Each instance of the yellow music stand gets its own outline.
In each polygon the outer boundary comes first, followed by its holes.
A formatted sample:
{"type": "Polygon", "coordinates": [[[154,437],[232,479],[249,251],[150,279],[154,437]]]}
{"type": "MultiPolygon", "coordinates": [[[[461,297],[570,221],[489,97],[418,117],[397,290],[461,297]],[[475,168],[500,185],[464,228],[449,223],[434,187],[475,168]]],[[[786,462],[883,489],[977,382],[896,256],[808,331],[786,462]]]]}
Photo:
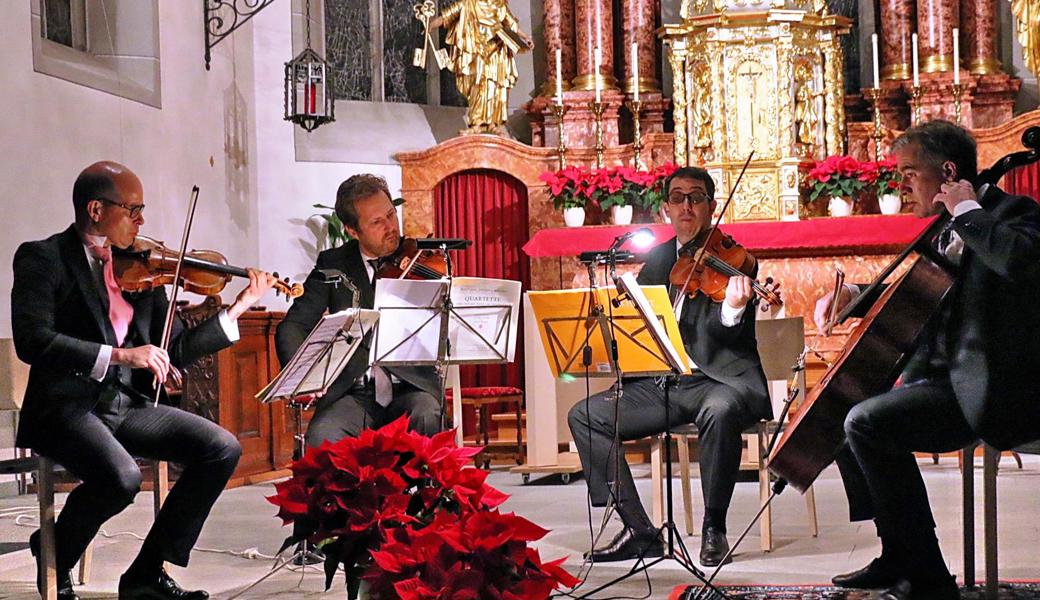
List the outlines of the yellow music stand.
{"type": "MultiPolygon", "coordinates": [[[[611,337],[609,317],[613,319],[614,334],[618,345],[618,370],[626,377],[658,375],[673,372],[673,368],[662,355],[653,329],[649,327],[633,302],[625,301],[616,306],[611,304],[619,295],[615,288],[584,288],[575,290],[531,291],[528,295],[553,377],[586,375],[583,352],[587,344],[592,349],[588,375],[594,377],[618,377],[612,362],[609,341],[611,337]]],[[[653,315],[660,327],[674,348],[683,348],[678,326],[664,286],[648,286],[641,288],[647,302],[643,307],[653,315]]],[[[689,374],[689,368],[683,356],[683,374],[689,374]]]]}

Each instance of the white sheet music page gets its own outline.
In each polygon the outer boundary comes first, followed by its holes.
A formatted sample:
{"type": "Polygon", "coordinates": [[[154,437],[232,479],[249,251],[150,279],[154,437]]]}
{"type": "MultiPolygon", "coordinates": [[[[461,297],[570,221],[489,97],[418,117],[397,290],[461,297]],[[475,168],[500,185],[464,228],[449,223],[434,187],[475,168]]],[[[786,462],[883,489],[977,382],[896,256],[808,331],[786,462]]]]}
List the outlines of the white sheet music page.
{"type": "Polygon", "coordinates": [[[514,360],[519,317],[518,313],[521,294],[521,285],[520,281],[467,277],[455,277],[452,283],[451,298],[455,311],[449,323],[449,338],[451,345],[451,360],[465,362],[510,362],[514,360]]]}
{"type": "Polygon", "coordinates": [[[381,316],[371,354],[371,362],[385,365],[402,364],[434,364],[438,358],[441,308],[443,298],[447,291],[447,280],[410,280],[377,279],[374,307],[379,311],[381,316]]]}
{"type": "MultiPolygon", "coordinates": [[[[685,355],[685,350],[681,356],[679,352],[671,342],[663,324],[658,319],[649,301],[632,273],[625,273],[620,278],[621,284],[625,292],[649,325],[651,334],[654,339],[667,353],[667,357],[671,366],[680,371],[684,371],[684,365],[695,366],[685,355]]],[[[663,318],[675,318],[670,313],[663,318]]]]}

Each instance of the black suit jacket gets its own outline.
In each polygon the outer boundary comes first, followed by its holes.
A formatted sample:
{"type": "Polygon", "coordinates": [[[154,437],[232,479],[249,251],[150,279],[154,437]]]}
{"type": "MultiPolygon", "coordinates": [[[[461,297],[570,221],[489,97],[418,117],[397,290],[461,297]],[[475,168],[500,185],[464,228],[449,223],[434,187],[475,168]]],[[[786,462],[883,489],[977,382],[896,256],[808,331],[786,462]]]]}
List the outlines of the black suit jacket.
{"type": "MultiPolygon", "coordinates": [[[[319,269],[338,269],[348,276],[360,292],[360,308],[370,308],[374,307],[374,289],[368,277],[357,240],[352,240],[340,247],[324,251],[319,254],[315,267],[304,283],[305,293],[295,300],[276,330],[276,350],[282,366],[287,363],[325,312],[334,313],[352,307],[352,292],[344,285],[334,286],[323,282],[319,269]]],[[[368,370],[372,335],[368,334],[362,342],[345,368],[328,390],[326,397],[336,399],[346,394],[357,378],[368,370]]],[[[441,394],[439,379],[433,367],[393,367],[388,370],[400,379],[437,397],[441,394]]]]}
{"type": "MultiPolygon", "coordinates": [[[[111,366],[101,383],[88,377],[102,345],[115,345],[115,335],[107,315],[107,297],[100,291],[87,260],[82,242],[75,228],[71,227],[46,239],[20,244],[14,258],[14,279],[12,291],[12,323],[14,342],[19,358],[30,365],[30,374],[20,418],[16,444],[21,447],[30,447],[48,431],[47,423],[54,419],[74,419],[91,411],[103,392],[110,391],[116,384],[119,367],[111,366]]],[[[217,351],[231,344],[215,316],[191,330],[186,330],[176,318],[169,349],[171,363],[184,367],[205,355],[217,351]]],[[[163,287],[148,292],[124,295],[134,309],[134,317],[127,337],[134,345],[159,344],[169,303],[163,287]]],[[[130,384],[142,394],[152,395],[152,376],[148,370],[134,369],[130,384]]]]}
{"type": "MultiPolygon", "coordinates": [[[[712,379],[733,387],[740,393],[745,409],[756,418],[769,419],[773,417],[764,374],[758,352],[755,331],[755,305],[751,302],[745,310],[739,323],[729,328],[721,323],[721,305],[701,293],[693,298],[686,299],[679,323],[679,328],[687,353],[701,371],[712,379]]],[[[675,237],[651,250],[637,280],[640,285],[668,285],[670,272],[677,259],[675,237]]]]}
{"type": "MultiPolygon", "coordinates": [[[[954,229],[964,241],[965,246],[955,283],[950,296],[949,315],[945,323],[950,379],[959,404],[968,422],[979,437],[996,448],[1005,449],[1040,438],[1040,392],[1034,376],[1040,372],[1040,309],[1037,304],[1040,294],[1040,205],[1028,197],[1011,196],[991,185],[980,200],[984,210],[970,211],[954,219],[954,229]]],[[[861,312],[852,316],[862,316],[873,301],[868,298],[861,312]]]]}

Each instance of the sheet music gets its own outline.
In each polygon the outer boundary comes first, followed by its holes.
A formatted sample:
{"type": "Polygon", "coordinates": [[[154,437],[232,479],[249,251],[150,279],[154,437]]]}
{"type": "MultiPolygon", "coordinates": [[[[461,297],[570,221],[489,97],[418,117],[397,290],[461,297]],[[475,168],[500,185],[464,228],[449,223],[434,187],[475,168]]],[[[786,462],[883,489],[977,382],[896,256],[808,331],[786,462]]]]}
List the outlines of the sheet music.
{"type": "Polygon", "coordinates": [[[620,278],[620,283],[626,294],[632,301],[638,311],[650,326],[650,333],[656,342],[667,351],[667,357],[671,366],[681,372],[686,371],[688,364],[685,358],[681,356],[670,340],[664,327],[655,314],[649,301],[632,273],[625,273],[620,278]]]}
{"type": "Polygon", "coordinates": [[[372,329],[379,316],[377,311],[366,309],[348,309],[323,317],[303,342],[297,352],[282,370],[256,397],[266,402],[281,398],[286,398],[324,391],[346,365],[361,339],[372,329]]]}
{"type": "Polygon", "coordinates": [[[374,306],[382,315],[370,358],[372,363],[390,364],[397,363],[417,363],[434,364],[438,359],[441,305],[448,286],[447,280],[425,280],[379,279],[376,286],[374,306]]]}
{"type": "Polygon", "coordinates": [[[452,315],[449,324],[449,338],[451,345],[451,360],[474,361],[480,360],[512,362],[514,360],[518,325],[518,310],[521,293],[521,283],[517,281],[485,278],[455,277],[452,284],[451,297],[456,313],[452,315]]]}

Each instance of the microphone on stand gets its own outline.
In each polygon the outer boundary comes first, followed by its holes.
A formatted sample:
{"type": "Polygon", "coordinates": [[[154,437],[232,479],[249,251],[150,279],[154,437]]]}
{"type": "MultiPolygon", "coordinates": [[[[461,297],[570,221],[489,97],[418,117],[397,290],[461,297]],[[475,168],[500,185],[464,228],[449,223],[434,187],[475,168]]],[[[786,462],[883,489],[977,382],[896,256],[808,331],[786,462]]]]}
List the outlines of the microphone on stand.
{"type": "Polygon", "coordinates": [[[347,287],[352,293],[352,308],[357,309],[360,303],[360,294],[359,290],[350,278],[344,273],[337,269],[319,269],[318,271],[322,277],[322,283],[336,287],[341,283],[347,287]]]}

